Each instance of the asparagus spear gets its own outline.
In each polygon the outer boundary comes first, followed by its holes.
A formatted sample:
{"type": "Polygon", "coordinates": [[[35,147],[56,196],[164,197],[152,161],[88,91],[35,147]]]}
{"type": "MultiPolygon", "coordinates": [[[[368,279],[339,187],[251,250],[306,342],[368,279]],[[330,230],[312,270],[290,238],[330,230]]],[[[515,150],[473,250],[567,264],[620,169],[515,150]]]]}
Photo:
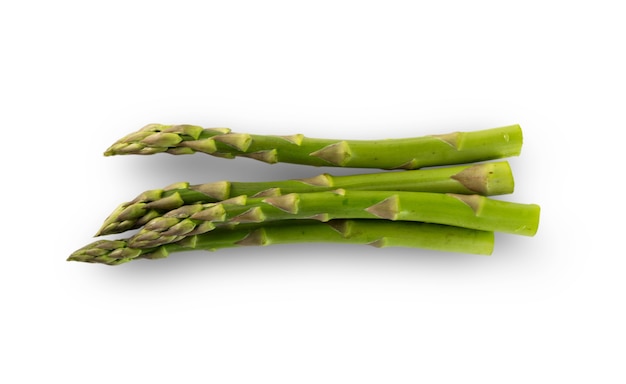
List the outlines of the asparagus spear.
{"type": "Polygon", "coordinates": [[[221,157],[232,158],[238,156],[243,156],[271,163],[281,162],[319,166],[331,166],[365,168],[398,169],[415,169],[424,167],[468,163],[520,155],[523,137],[520,125],[515,125],[471,132],[457,132],[446,134],[400,139],[368,140],[351,140],[308,138],[300,134],[285,136],[258,135],[243,133],[236,133],[227,128],[204,128],[192,125],[172,125],[150,124],[138,131],[124,137],[116,142],[104,152],[106,156],[126,154],[152,154],[162,152],[174,154],[188,154],[199,152],[221,157]]]}
{"type": "Polygon", "coordinates": [[[342,176],[323,174],[308,179],[261,182],[237,182],[223,181],[198,185],[190,185],[186,182],[174,184],[168,187],[144,192],[131,201],[120,205],[108,216],[96,236],[118,233],[137,228],[168,211],[184,205],[199,203],[216,202],[240,195],[255,196],[274,196],[298,192],[318,192],[340,188],[358,190],[389,190],[427,192],[445,192],[463,194],[471,194],[494,195],[512,193],[515,184],[509,164],[505,161],[488,163],[397,172],[385,172],[369,174],[342,176]]]}
{"type": "Polygon", "coordinates": [[[155,259],[167,257],[170,253],[193,250],[215,250],[223,248],[242,246],[263,246],[275,244],[318,242],[366,244],[378,247],[407,247],[485,255],[491,255],[495,238],[493,232],[475,230],[450,226],[412,222],[381,220],[363,220],[332,220],[325,223],[311,220],[299,220],[295,226],[292,220],[279,221],[271,223],[241,225],[233,227],[222,227],[207,233],[187,237],[178,242],[147,248],[132,248],[127,240],[100,240],[90,244],[72,253],[68,260],[116,265],[140,258],[155,259]]]}
{"type": "Polygon", "coordinates": [[[419,192],[389,191],[356,191],[339,189],[334,191],[305,193],[292,193],[281,196],[261,198],[249,198],[242,196],[219,203],[185,205],[149,221],[139,232],[129,239],[129,245],[134,248],[149,248],[164,244],[178,241],[187,236],[205,233],[214,229],[216,223],[260,223],[288,219],[316,219],[324,222],[333,219],[383,219],[397,221],[416,221],[450,225],[480,230],[501,232],[532,236],[537,232],[540,208],[533,204],[522,204],[491,199],[484,196],[419,192]]]}

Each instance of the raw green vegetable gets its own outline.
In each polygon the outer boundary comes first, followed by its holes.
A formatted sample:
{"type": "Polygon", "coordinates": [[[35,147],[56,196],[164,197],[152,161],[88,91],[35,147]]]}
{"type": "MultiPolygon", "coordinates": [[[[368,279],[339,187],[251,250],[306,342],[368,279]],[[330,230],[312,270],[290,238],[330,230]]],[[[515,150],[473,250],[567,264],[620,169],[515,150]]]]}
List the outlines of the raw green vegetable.
{"type": "Polygon", "coordinates": [[[362,168],[401,169],[415,169],[425,167],[468,163],[520,155],[523,140],[521,128],[517,125],[470,132],[460,132],[411,138],[374,140],[351,140],[308,138],[300,134],[285,136],[257,135],[244,133],[236,133],[227,128],[204,128],[192,125],[171,125],[151,124],[119,140],[106,150],[105,155],[140,154],[151,154],[163,152],[174,154],[189,154],[197,152],[228,158],[243,156],[271,163],[283,162],[316,166],[332,166],[362,168]]]}
{"type": "Polygon", "coordinates": [[[207,233],[185,237],[178,242],[147,248],[130,248],[128,240],[99,240],[78,250],[71,255],[67,260],[116,265],[141,258],[150,259],[163,258],[174,252],[197,250],[215,250],[223,248],[242,246],[263,246],[275,244],[323,242],[334,243],[366,244],[378,247],[404,247],[428,249],[441,251],[486,255],[492,254],[495,235],[491,232],[442,225],[400,221],[378,220],[332,220],[325,223],[312,220],[298,220],[296,224],[291,220],[257,224],[244,224],[233,227],[221,227],[207,233]]]}
{"type": "Polygon", "coordinates": [[[514,181],[509,164],[505,161],[488,163],[396,172],[384,172],[369,174],[338,176],[323,174],[308,179],[261,182],[239,182],[223,181],[198,185],[190,185],[186,182],[174,184],[168,187],[144,192],[131,201],[121,204],[105,221],[97,235],[105,235],[118,233],[137,228],[168,211],[185,205],[197,203],[217,202],[241,195],[254,196],[277,196],[290,193],[317,192],[341,188],[355,190],[386,190],[467,194],[495,195],[513,193],[514,181]]]}
{"type": "Polygon", "coordinates": [[[184,182],[144,192],[131,201],[121,204],[105,221],[97,235],[105,235],[138,229],[134,236],[118,240],[99,240],[72,253],[68,260],[115,265],[141,258],[152,259],[167,257],[170,253],[195,250],[213,250],[238,246],[320,242],[366,244],[378,247],[397,246],[479,254],[492,254],[495,231],[534,237],[539,225],[540,207],[534,204],[523,204],[493,199],[485,196],[513,193],[514,183],[508,162],[475,163],[520,155],[523,140],[521,128],[517,125],[471,132],[459,132],[402,139],[352,140],[308,138],[302,135],[279,136],[236,133],[227,128],[204,128],[199,126],[151,124],[119,140],[106,151],[105,155],[170,153],[176,155],[200,152],[224,158],[247,157],[272,164],[280,162],[316,166],[373,168],[399,171],[345,176],[319,175],[311,178],[265,182],[222,181],[196,185],[184,182]]]}
{"type": "Polygon", "coordinates": [[[303,193],[293,193],[280,196],[260,198],[248,198],[244,195],[218,203],[184,205],[150,221],[136,234],[130,238],[129,245],[134,248],[149,248],[164,244],[178,241],[188,236],[204,233],[213,230],[216,224],[259,223],[288,219],[313,219],[324,221],[335,219],[376,219],[398,221],[415,221],[449,225],[480,230],[510,233],[531,236],[536,233],[539,222],[539,206],[532,204],[522,204],[491,199],[484,196],[440,193],[392,191],[358,191],[339,189],[335,191],[303,193]]]}

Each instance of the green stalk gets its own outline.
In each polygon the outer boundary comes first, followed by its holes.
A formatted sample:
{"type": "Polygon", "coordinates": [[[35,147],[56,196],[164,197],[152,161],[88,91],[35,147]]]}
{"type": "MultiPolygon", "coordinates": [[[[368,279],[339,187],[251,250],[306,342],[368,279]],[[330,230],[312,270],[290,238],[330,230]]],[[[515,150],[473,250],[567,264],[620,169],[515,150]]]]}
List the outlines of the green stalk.
{"type": "Polygon", "coordinates": [[[288,136],[257,135],[244,133],[236,133],[227,128],[217,128],[207,129],[191,125],[171,125],[151,124],[119,140],[104,152],[106,156],[128,154],[152,154],[162,152],[174,154],[188,154],[199,152],[221,157],[230,158],[242,156],[260,160],[271,164],[279,162],[319,166],[332,166],[362,168],[401,169],[415,169],[425,167],[468,163],[520,155],[523,138],[521,129],[519,125],[469,132],[458,132],[412,138],[373,140],[350,140],[309,138],[300,134],[288,136]]]}
{"type": "Polygon", "coordinates": [[[140,227],[150,220],[160,216],[170,210],[189,204],[217,202],[241,195],[256,196],[277,196],[290,193],[319,192],[340,188],[356,190],[387,190],[492,195],[513,193],[514,181],[509,164],[505,161],[489,163],[394,172],[388,172],[343,176],[333,176],[325,173],[308,179],[261,182],[238,182],[222,181],[197,185],[191,185],[185,182],[174,184],[163,189],[157,189],[144,192],[131,201],[122,204],[106,219],[97,235],[109,235],[140,227]]]}
{"type": "Polygon", "coordinates": [[[71,255],[67,260],[116,265],[142,258],[155,259],[167,257],[171,253],[194,250],[215,250],[225,248],[243,246],[265,246],[274,244],[307,243],[321,242],[334,243],[366,244],[378,247],[404,247],[473,254],[488,255],[492,253],[495,235],[491,232],[434,224],[381,220],[333,220],[325,223],[309,220],[298,220],[296,224],[291,220],[270,223],[241,225],[232,228],[222,227],[207,233],[187,237],[178,242],[149,248],[130,248],[128,240],[99,240],[78,250],[71,255]]]}
{"type": "Polygon", "coordinates": [[[533,236],[537,231],[540,210],[539,206],[532,204],[522,204],[496,200],[477,195],[445,194],[439,193],[393,191],[356,191],[339,189],[334,191],[305,193],[293,193],[280,196],[261,198],[248,198],[242,196],[219,203],[197,204],[183,206],[149,221],[137,234],[130,238],[129,245],[135,248],[147,248],[178,241],[187,236],[208,232],[215,228],[215,224],[234,223],[259,223],[289,219],[313,219],[324,221],[335,219],[381,219],[397,221],[415,221],[449,225],[479,230],[510,233],[529,236],[533,236]]]}

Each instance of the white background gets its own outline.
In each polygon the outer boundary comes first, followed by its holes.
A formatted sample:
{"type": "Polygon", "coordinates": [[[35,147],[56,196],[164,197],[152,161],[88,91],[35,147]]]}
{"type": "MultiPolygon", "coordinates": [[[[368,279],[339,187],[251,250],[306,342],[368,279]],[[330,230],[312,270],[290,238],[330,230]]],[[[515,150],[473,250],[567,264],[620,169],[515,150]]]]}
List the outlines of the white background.
{"type": "Polygon", "coordinates": [[[0,7],[0,114],[2,126],[2,264],[0,271],[0,382],[129,383],[168,382],[195,383],[383,383],[534,383],[575,382],[622,383],[626,381],[624,296],[626,291],[622,188],[626,79],[624,14],[617,1],[308,1],[144,1],[60,1],[4,1],[0,7]],[[494,256],[486,257],[415,250],[328,245],[282,246],[177,254],[159,262],[142,260],[115,267],[65,262],[67,255],[93,240],[92,235],[114,207],[143,191],[179,181],[266,180],[312,176],[320,172],[351,173],[347,170],[266,164],[247,159],[227,160],[201,155],[188,156],[104,157],[101,153],[115,140],[151,122],[196,124],[258,134],[300,134],[332,138],[398,138],[520,124],[526,137],[522,156],[511,159],[517,190],[508,200],[542,205],[542,222],[535,238],[497,235],[494,256]]]}

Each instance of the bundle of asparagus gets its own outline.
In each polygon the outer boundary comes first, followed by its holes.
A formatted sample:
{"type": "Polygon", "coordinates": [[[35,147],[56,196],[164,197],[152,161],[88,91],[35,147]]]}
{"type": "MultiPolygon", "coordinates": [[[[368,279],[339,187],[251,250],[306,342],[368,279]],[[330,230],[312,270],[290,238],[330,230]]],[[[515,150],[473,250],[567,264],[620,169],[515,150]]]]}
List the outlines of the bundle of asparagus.
{"type": "Polygon", "coordinates": [[[267,136],[235,133],[225,128],[205,128],[189,125],[164,125],[152,124],[119,140],[106,151],[105,155],[170,153],[175,155],[199,152],[226,158],[242,156],[270,163],[283,162],[315,166],[351,167],[407,170],[344,176],[322,174],[311,178],[265,182],[222,181],[196,185],[183,182],[144,192],[131,201],[121,204],[104,222],[97,235],[111,235],[138,228],[137,233],[125,239],[96,241],[74,252],[68,260],[116,265],[140,258],[163,258],[173,252],[202,249],[209,250],[240,246],[308,242],[337,242],[372,245],[378,247],[399,246],[488,255],[493,251],[494,231],[532,236],[537,232],[540,209],[537,205],[508,202],[486,197],[512,193],[515,183],[507,161],[483,162],[521,154],[522,132],[518,125],[472,132],[461,132],[404,139],[368,140],[334,140],[307,138],[302,135],[284,136],[267,136]]]}

